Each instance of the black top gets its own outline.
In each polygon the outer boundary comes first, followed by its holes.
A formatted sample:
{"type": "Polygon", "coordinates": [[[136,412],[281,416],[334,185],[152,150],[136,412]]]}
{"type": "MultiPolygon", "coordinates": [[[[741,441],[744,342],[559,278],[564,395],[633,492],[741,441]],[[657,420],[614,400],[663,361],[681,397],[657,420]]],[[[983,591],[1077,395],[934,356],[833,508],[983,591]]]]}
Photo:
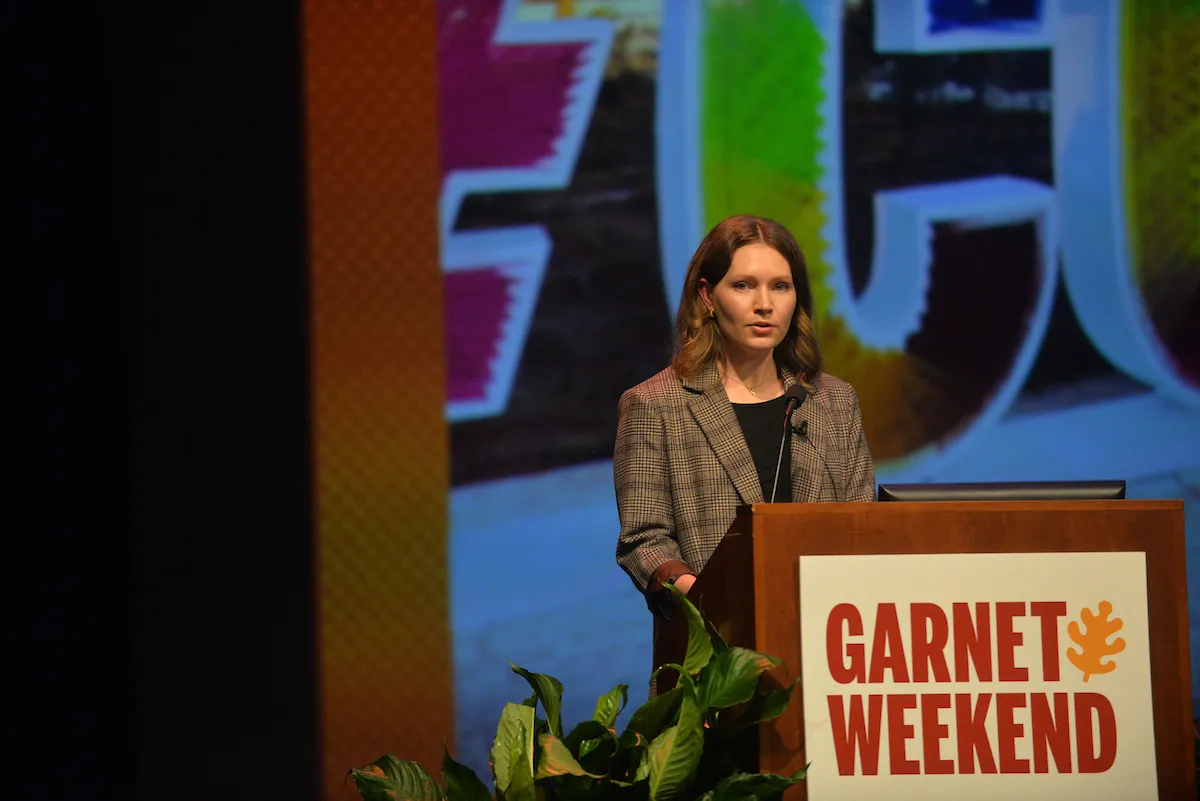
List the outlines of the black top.
{"type": "MultiPolygon", "coordinates": [[[[787,399],[782,395],[775,399],[759,403],[745,404],[732,404],[757,470],[765,501],[770,502],[782,440],[785,434],[784,415],[787,399]]],[[[791,503],[790,458],[790,447],[784,445],[782,463],[779,467],[779,479],[774,502],[791,503]]]]}

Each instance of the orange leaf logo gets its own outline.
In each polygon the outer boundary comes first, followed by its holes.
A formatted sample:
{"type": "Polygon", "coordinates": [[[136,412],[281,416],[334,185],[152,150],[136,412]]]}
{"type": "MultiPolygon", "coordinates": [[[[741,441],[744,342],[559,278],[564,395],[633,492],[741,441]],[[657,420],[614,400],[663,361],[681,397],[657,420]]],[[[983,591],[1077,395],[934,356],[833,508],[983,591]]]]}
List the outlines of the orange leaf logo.
{"type": "Polygon", "coordinates": [[[1083,673],[1083,679],[1086,683],[1090,676],[1109,673],[1117,667],[1114,661],[1102,661],[1107,657],[1120,653],[1127,646],[1123,638],[1117,638],[1110,644],[1107,639],[1123,627],[1123,621],[1119,618],[1110,618],[1113,606],[1107,601],[1101,601],[1098,608],[1099,614],[1094,614],[1085,607],[1080,614],[1086,631],[1082,631],[1077,621],[1072,621],[1068,627],[1068,635],[1081,649],[1068,648],[1066,654],[1070,662],[1083,673]]]}

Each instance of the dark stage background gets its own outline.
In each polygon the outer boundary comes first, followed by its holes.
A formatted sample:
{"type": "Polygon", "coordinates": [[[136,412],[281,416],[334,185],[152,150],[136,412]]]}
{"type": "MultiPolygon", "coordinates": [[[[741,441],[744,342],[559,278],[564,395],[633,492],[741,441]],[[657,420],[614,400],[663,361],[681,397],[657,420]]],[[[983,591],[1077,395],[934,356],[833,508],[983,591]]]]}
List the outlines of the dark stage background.
{"type": "Polygon", "coordinates": [[[9,599],[5,717],[9,748],[3,796],[13,799],[311,799],[317,794],[312,544],[309,493],[307,305],[298,8],[292,4],[86,4],[5,4],[6,106],[10,215],[6,236],[8,394],[16,400],[14,469],[19,483],[8,493],[6,538],[17,546],[4,561],[9,599]]]}

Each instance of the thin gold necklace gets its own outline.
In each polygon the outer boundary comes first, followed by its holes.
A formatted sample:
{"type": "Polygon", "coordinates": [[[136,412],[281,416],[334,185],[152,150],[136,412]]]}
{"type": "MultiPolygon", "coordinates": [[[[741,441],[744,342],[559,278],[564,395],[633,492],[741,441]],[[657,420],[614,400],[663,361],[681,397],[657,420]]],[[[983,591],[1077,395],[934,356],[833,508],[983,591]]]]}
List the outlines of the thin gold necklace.
{"type": "Polygon", "coordinates": [[[773,379],[771,378],[765,379],[753,387],[751,387],[738,379],[732,374],[727,374],[727,377],[731,379],[748,390],[751,396],[757,397],[756,392],[757,389],[762,387],[773,379]]]}

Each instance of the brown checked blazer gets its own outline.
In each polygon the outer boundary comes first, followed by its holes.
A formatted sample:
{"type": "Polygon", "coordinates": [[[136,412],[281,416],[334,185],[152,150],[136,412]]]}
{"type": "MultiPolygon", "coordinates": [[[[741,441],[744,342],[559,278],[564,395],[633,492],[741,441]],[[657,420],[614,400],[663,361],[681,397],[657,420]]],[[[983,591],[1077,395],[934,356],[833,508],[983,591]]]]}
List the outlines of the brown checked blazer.
{"type": "MultiPolygon", "coordinates": [[[[690,381],[683,381],[669,368],[625,392],[621,398],[614,457],[614,480],[621,527],[617,547],[617,561],[643,593],[656,593],[665,571],[699,573],[734,520],[737,506],[765,502],[754,461],[714,364],[690,381]]],[[[814,388],[792,416],[793,427],[807,421],[806,435],[791,435],[791,496],[793,502],[875,501],[874,468],[864,433],[858,397],[849,383],[823,373],[812,383],[814,388]]],[[[782,370],[784,389],[797,381],[795,374],[782,370]]]]}

